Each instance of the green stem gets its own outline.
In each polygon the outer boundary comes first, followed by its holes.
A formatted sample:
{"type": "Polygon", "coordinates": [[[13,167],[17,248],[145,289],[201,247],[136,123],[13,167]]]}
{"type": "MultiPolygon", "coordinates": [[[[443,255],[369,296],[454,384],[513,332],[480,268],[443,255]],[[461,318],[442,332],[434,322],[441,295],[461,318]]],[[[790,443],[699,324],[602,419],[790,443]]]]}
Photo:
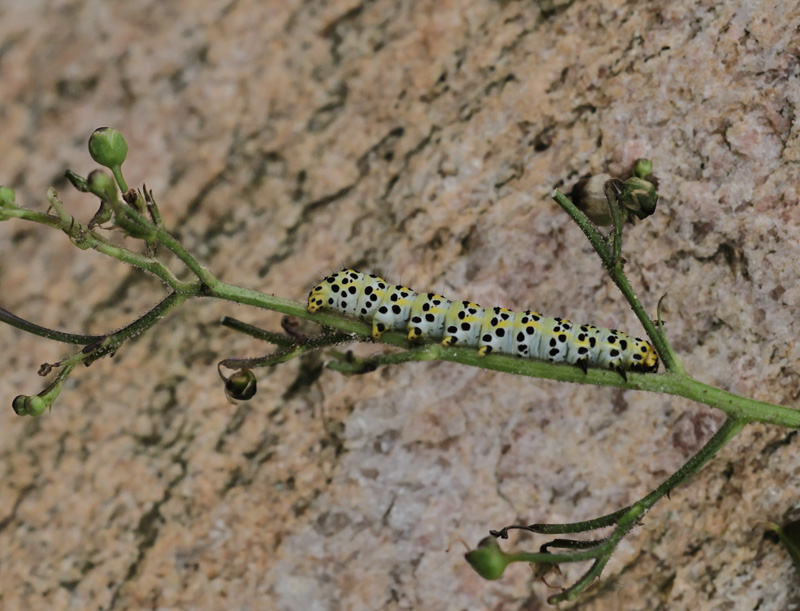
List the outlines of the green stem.
{"type": "Polygon", "coordinates": [[[312,351],[351,340],[352,336],[346,333],[333,333],[321,335],[293,346],[286,346],[272,354],[260,357],[246,358],[226,358],[218,364],[231,369],[266,367],[285,362],[312,351]]]}
{"type": "Polygon", "coordinates": [[[566,563],[578,562],[597,559],[610,554],[614,549],[619,539],[613,538],[609,538],[602,543],[587,549],[578,551],[561,553],[541,552],[511,552],[506,554],[509,563],[517,562],[521,562],[552,565],[566,563]]]}
{"type": "Polygon", "coordinates": [[[678,374],[685,374],[685,370],[683,366],[677,358],[671,347],[667,342],[665,336],[657,330],[650,317],[640,303],[626,277],[622,271],[613,270],[610,275],[612,279],[625,297],[636,315],[639,319],[646,333],[655,346],[658,353],[664,363],[665,368],[670,372],[678,374]]]}
{"type": "Polygon", "coordinates": [[[209,287],[215,286],[219,281],[208,269],[203,266],[167,231],[161,226],[141,214],[131,206],[117,201],[115,207],[115,211],[126,216],[136,225],[151,232],[151,239],[162,244],[180,259],[197,277],[203,284],[209,287]]]}
{"type": "Polygon", "coordinates": [[[224,316],[220,321],[221,325],[251,336],[255,338],[275,345],[281,347],[289,347],[297,344],[297,339],[284,334],[271,332],[241,321],[232,317],[224,316]]]}
{"type": "Polygon", "coordinates": [[[707,443],[676,472],[672,475],[656,489],[641,499],[634,507],[638,505],[643,508],[643,513],[653,506],[656,502],[669,493],[680,484],[694,476],[720,449],[741,432],[747,422],[733,417],[728,417],[722,425],[707,443]]]}
{"type": "MultiPolygon", "coordinates": [[[[159,261],[139,254],[117,245],[111,242],[72,217],[63,218],[49,214],[25,208],[14,209],[3,209],[0,213],[0,218],[18,218],[49,226],[61,230],[80,248],[85,250],[90,248],[120,261],[148,272],[158,277],[172,288],[179,291],[186,285],[178,280],[171,270],[159,261]]],[[[59,200],[55,190],[49,189],[48,198],[56,211],[59,212],[59,206],[63,207],[59,200]]]]}
{"type": "Polygon", "coordinates": [[[693,476],[721,449],[742,430],[746,423],[744,421],[729,417],[703,447],[695,454],[677,471],[654,490],[634,504],[601,517],[586,521],[558,524],[547,524],[515,525],[505,527],[499,531],[489,531],[492,536],[507,539],[507,531],[512,529],[529,531],[539,534],[571,534],[595,530],[617,524],[627,514],[636,508],[637,515],[640,515],[653,506],[659,499],[668,494],[679,485],[693,476]]]}
{"type": "Polygon", "coordinates": [[[605,268],[610,271],[613,266],[613,255],[608,251],[606,241],[602,234],[598,231],[592,222],[564,195],[557,188],[552,195],[553,199],[562,207],[576,223],[583,232],[600,257],[605,268]]]}
{"type": "MultiPolygon", "coordinates": [[[[574,600],[601,572],[619,541],[640,521],[642,516],[659,500],[670,493],[676,486],[692,477],[723,447],[740,432],[746,423],[734,418],[728,418],[707,443],[675,473],[653,491],[631,506],[611,515],[618,516],[617,527],[607,541],[590,549],[596,559],[590,570],[585,573],[581,579],[563,592],[547,599],[551,605],[566,600],[574,600]]],[[[553,563],[581,561],[587,559],[584,551],[562,555],[571,557],[571,560],[552,560],[553,563]]],[[[553,529],[549,532],[575,532],[574,527],[585,523],[551,525],[562,529],[557,530],[553,529]]],[[[529,561],[525,553],[509,554],[511,561],[529,561]]],[[[608,515],[595,521],[607,519],[608,515]]]]}
{"type": "Polygon", "coordinates": [[[600,576],[607,563],[611,556],[609,553],[596,559],[589,570],[575,583],[558,594],[550,596],[547,600],[549,604],[554,605],[564,601],[571,601],[576,599],[590,583],[600,576]]]}
{"type": "MultiPolygon", "coordinates": [[[[442,347],[436,359],[531,377],[677,395],[720,409],[730,416],[792,428],[800,428],[800,410],[785,407],[742,397],[697,381],[681,373],[645,374],[627,373],[627,383],[618,373],[607,370],[591,368],[585,373],[577,367],[566,364],[559,364],[495,354],[481,357],[471,348],[442,347]]],[[[313,321],[370,340],[371,324],[326,310],[311,315],[304,304],[220,282],[204,295],[275,311],[313,321]]],[[[407,349],[411,346],[403,333],[391,332],[383,335],[380,342],[407,349]]]]}
{"type": "Polygon", "coordinates": [[[208,269],[203,266],[170,234],[163,227],[153,224],[156,241],[161,243],[181,260],[195,275],[202,283],[208,287],[212,288],[220,282],[208,269]]]}
{"type": "MultiPolygon", "coordinates": [[[[121,247],[112,244],[67,214],[55,190],[51,187],[48,191],[48,199],[60,218],[21,208],[14,210],[3,210],[1,216],[22,218],[46,224],[63,230],[74,239],[80,248],[93,248],[108,255],[157,275],[175,289],[181,284],[168,268],[154,259],[133,253],[121,247]]],[[[108,202],[118,216],[117,223],[129,222],[133,229],[151,234],[146,239],[161,243],[180,259],[197,277],[202,283],[210,287],[219,282],[213,274],[199,263],[176,239],[159,224],[149,219],[140,213],[133,207],[118,200],[115,195],[114,200],[108,202]]]]}
{"type": "Polygon", "coordinates": [[[99,358],[116,350],[126,341],[143,333],[155,325],[171,311],[179,307],[190,297],[200,295],[200,284],[194,283],[194,292],[172,292],[142,316],[120,329],[105,336],[101,341],[85,346],[82,350],[60,362],[62,366],[73,366],[81,362],[90,364],[99,358]]]}
{"type": "Polygon", "coordinates": [[[110,166],[110,169],[116,181],[120,188],[123,194],[128,191],[128,187],[126,182],[123,176],[120,165],[110,166]]]}
{"type": "Polygon", "coordinates": [[[158,323],[170,312],[181,306],[187,299],[199,295],[201,291],[201,284],[194,283],[181,292],[176,291],[169,294],[141,317],[133,321],[121,329],[109,335],[102,345],[103,347],[111,345],[117,346],[126,340],[141,334],[158,323]]]}
{"type": "MultiPolygon", "coordinates": [[[[552,197],[580,227],[600,257],[611,278],[620,290],[630,305],[656,349],[663,362],[666,369],[670,372],[681,374],[685,374],[685,370],[668,344],[664,335],[658,332],[650,317],[637,298],[624,273],[619,261],[615,262],[613,254],[609,252],[602,237],[597,230],[584,214],[567,198],[560,191],[555,190],[552,197]]],[[[613,211],[615,204],[613,196],[608,200],[613,211]]]]}
{"type": "Polygon", "coordinates": [[[0,321],[7,324],[32,334],[56,341],[67,343],[82,345],[86,345],[101,340],[103,336],[74,334],[50,329],[25,320],[0,307],[0,321]]]}
{"type": "Polygon", "coordinates": [[[382,366],[393,365],[416,361],[427,361],[439,359],[444,348],[439,344],[428,343],[402,352],[394,352],[366,358],[354,357],[342,354],[335,355],[338,359],[328,363],[327,368],[348,375],[356,375],[370,372],[382,366]]]}

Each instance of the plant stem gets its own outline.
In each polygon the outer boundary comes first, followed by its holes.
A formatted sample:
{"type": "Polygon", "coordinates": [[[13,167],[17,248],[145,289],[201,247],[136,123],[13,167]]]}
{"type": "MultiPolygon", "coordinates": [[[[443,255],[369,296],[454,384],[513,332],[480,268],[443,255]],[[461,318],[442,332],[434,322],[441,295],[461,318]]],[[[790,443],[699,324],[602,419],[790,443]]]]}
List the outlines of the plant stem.
{"type": "MultiPolygon", "coordinates": [[[[434,357],[430,353],[424,357],[532,377],[678,395],[720,409],[730,416],[747,421],[757,421],[796,429],[800,427],[800,411],[738,396],[702,383],[686,376],[679,362],[671,358],[672,352],[665,339],[656,329],[639,302],[619,266],[608,271],[633,308],[669,370],[664,375],[628,373],[627,382],[615,372],[592,368],[585,373],[577,367],[494,354],[481,358],[470,348],[440,347],[434,357]]],[[[169,247],[197,276],[201,283],[182,283],[163,263],[112,244],[76,221],[21,208],[2,208],[2,216],[17,217],[62,229],[82,248],[92,248],[119,260],[154,274],[171,286],[182,302],[192,296],[207,296],[272,310],[300,318],[308,319],[370,342],[371,324],[327,310],[310,315],[304,304],[221,282],[203,267],[164,230],[158,227],[158,240],[169,247]]],[[[603,237],[568,199],[556,190],[554,197],[578,224],[606,264],[613,264],[612,257],[603,237]]],[[[380,342],[406,349],[413,347],[402,333],[391,332],[383,335],[380,342]]],[[[155,225],[128,207],[135,221],[155,225]]],[[[103,341],[106,346],[122,337],[118,332],[103,341]]],[[[47,194],[60,205],[54,191],[47,194]]]]}
{"type": "Polygon", "coordinates": [[[498,531],[489,531],[494,536],[500,538],[507,538],[507,531],[512,529],[529,531],[539,534],[571,534],[595,530],[619,523],[620,519],[635,508],[641,507],[635,511],[642,513],[652,507],[659,499],[668,494],[679,485],[693,476],[721,449],[742,430],[747,422],[729,417],[699,451],[695,454],[678,470],[653,491],[649,493],[634,504],[601,517],[590,520],[570,523],[556,524],[532,524],[527,526],[519,525],[508,526],[498,531]]]}
{"type": "MultiPolygon", "coordinates": [[[[657,331],[650,317],[637,298],[624,273],[620,262],[614,260],[613,254],[608,251],[605,241],[589,219],[567,198],[560,191],[555,190],[552,197],[578,225],[597,252],[610,276],[630,305],[656,349],[663,362],[666,369],[670,372],[685,374],[685,370],[666,340],[665,336],[657,331]]],[[[609,199],[609,204],[613,210],[618,207],[612,195],[609,199]]]]}
{"type": "MultiPolygon", "coordinates": [[[[3,209],[0,216],[18,218],[49,226],[64,231],[79,248],[86,250],[90,248],[120,261],[148,272],[158,277],[172,288],[179,291],[184,285],[167,267],[158,260],[136,253],[109,241],[97,233],[71,217],[63,219],[53,215],[25,208],[15,209],[3,209]]],[[[58,202],[57,194],[51,188],[48,192],[48,198],[52,201],[58,202]]]]}
{"type": "Polygon", "coordinates": [[[346,333],[337,333],[324,334],[290,345],[285,345],[275,353],[261,357],[241,358],[226,358],[218,364],[227,368],[234,369],[264,367],[282,363],[312,351],[351,340],[352,336],[346,333]]]}
{"type": "Polygon", "coordinates": [[[707,443],[678,470],[653,491],[644,497],[632,507],[641,506],[643,513],[653,506],[656,502],[669,493],[676,487],[696,474],[720,449],[741,432],[747,422],[734,417],[728,417],[707,443]]]}
{"type": "Polygon", "coordinates": [[[232,317],[225,316],[220,320],[220,324],[227,327],[246,334],[258,339],[275,345],[281,347],[293,346],[297,344],[297,339],[284,334],[271,332],[241,321],[232,317]]]}
{"type": "Polygon", "coordinates": [[[589,219],[564,195],[557,188],[552,195],[553,199],[562,207],[576,223],[583,232],[600,257],[605,268],[610,271],[613,265],[613,258],[607,247],[606,240],[589,219]]]}
{"type": "Polygon", "coordinates": [[[340,354],[337,359],[328,363],[328,368],[346,375],[356,375],[370,372],[382,366],[393,365],[416,361],[428,361],[438,359],[444,347],[439,344],[429,343],[401,352],[394,352],[366,358],[352,357],[340,354]]]}
{"type": "MultiPolygon", "coordinates": [[[[591,368],[585,373],[579,368],[566,364],[559,364],[495,354],[480,357],[473,348],[442,347],[435,359],[498,371],[539,378],[677,395],[720,409],[730,416],[750,421],[757,421],[792,428],[800,428],[800,410],[745,398],[705,384],[680,373],[647,374],[627,373],[627,383],[618,373],[603,369],[591,368]]],[[[277,311],[289,315],[311,320],[370,341],[371,325],[363,321],[327,311],[310,314],[304,304],[220,282],[204,295],[221,299],[277,311]]],[[[411,346],[403,333],[390,332],[382,335],[381,342],[407,349],[411,346]]]]}
{"type": "Polygon", "coordinates": [[[491,535],[504,538],[508,529],[519,529],[548,534],[561,534],[583,532],[616,524],[614,531],[607,539],[599,542],[565,542],[557,546],[577,549],[589,547],[582,551],[559,554],[553,554],[548,558],[540,553],[515,552],[505,555],[510,562],[535,562],[541,564],[556,564],[594,559],[592,567],[574,584],[561,593],[548,598],[548,602],[552,604],[566,600],[574,600],[595,578],[599,576],[618,543],[641,519],[644,514],[659,500],[670,493],[675,487],[691,478],[723,447],[741,431],[747,422],[734,418],[728,418],[708,442],[677,471],[654,490],[632,505],[603,517],[588,521],[564,524],[535,524],[528,526],[508,526],[499,531],[492,531],[491,535]]]}
{"type": "Polygon", "coordinates": [[[128,190],[128,186],[123,176],[120,165],[115,165],[110,168],[114,177],[122,192],[124,193],[128,190]]]}
{"type": "Polygon", "coordinates": [[[74,334],[51,329],[36,324],[28,321],[17,316],[7,310],[0,308],[0,321],[14,327],[32,334],[56,341],[80,345],[86,345],[101,340],[103,336],[74,334]]]}
{"type": "Polygon", "coordinates": [[[118,201],[111,203],[117,212],[126,216],[136,225],[152,233],[151,237],[152,241],[161,243],[181,260],[197,277],[205,286],[212,287],[220,281],[194,257],[167,231],[159,224],[146,217],[129,205],[126,205],[118,201]]]}
{"type": "MultiPolygon", "coordinates": [[[[172,292],[143,315],[119,330],[102,337],[101,341],[86,346],[71,357],[63,360],[60,364],[64,366],[74,365],[80,362],[88,364],[107,354],[112,353],[127,340],[139,335],[155,325],[171,311],[177,308],[193,295],[185,292],[172,292]]],[[[195,296],[200,290],[200,285],[195,283],[195,296]]]]}

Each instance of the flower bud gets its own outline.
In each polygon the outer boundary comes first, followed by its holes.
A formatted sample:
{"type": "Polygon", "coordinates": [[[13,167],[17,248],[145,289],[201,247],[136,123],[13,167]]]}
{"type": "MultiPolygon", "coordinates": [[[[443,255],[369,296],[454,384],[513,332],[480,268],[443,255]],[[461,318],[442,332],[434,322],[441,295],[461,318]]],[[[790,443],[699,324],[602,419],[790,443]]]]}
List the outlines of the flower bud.
{"type": "Polygon", "coordinates": [[[88,224],[88,228],[92,229],[97,226],[102,225],[110,220],[113,215],[113,209],[105,201],[101,201],[100,206],[88,224]]]}
{"type": "Polygon", "coordinates": [[[35,417],[40,416],[47,408],[51,404],[47,400],[37,395],[31,396],[19,395],[12,401],[12,407],[17,415],[23,416],[28,415],[35,417]]]}
{"type": "Polygon", "coordinates": [[[119,168],[125,160],[128,150],[128,146],[124,138],[120,132],[113,128],[106,127],[102,127],[95,130],[89,139],[88,146],[90,154],[93,160],[102,165],[109,168],[119,168]]]}
{"type": "Polygon", "coordinates": [[[510,558],[502,550],[494,537],[487,537],[480,541],[477,548],[465,554],[465,558],[472,568],[482,577],[488,580],[495,580],[501,577],[506,567],[510,562],[510,558]]]}
{"type": "Polygon", "coordinates": [[[105,202],[111,202],[115,200],[117,195],[116,185],[114,181],[105,171],[97,169],[91,172],[87,178],[87,185],[90,192],[99,197],[105,202]]]}
{"type": "Polygon", "coordinates": [[[611,225],[612,221],[608,202],[605,195],[605,184],[613,178],[608,174],[598,174],[580,180],[574,187],[571,193],[571,198],[576,207],[580,210],[594,223],[599,226],[606,226],[611,225]]]}
{"type": "Polygon", "coordinates": [[[249,369],[245,368],[238,371],[226,380],[225,387],[226,396],[235,400],[249,400],[256,394],[257,388],[257,383],[255,374],[249,369]]]}
{"type": "Polygon", "coordinates": [[[632,177],[625,181],[620,200],[622,204],[636,216],[641,220],[654,213],[657,205],[658,197],[655,186],[650,182],[644,179],[636,177],[632,177]]]}
{"type": "Polygon", "coordinates": [[[12,208],[17,207],[14,205],[15,199],[15,192],[10,187],[4,186],[0,186],[0,207],[5,207],[12,208]]]}
{"type": "Polygon", "coordinates": [[[634,176],[643,179],[650,175],[652,171],[653,164],[651,160],[644,158],[638,158],[634,163],[632,172],[634,176]]]}

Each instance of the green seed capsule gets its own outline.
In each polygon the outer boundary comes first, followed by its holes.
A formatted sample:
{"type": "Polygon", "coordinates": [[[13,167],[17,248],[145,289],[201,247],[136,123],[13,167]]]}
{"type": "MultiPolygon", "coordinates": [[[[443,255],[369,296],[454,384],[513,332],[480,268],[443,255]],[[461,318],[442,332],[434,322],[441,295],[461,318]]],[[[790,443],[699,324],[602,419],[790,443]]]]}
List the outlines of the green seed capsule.
{"type": "Polygon", "coordinates": [[[465,558],[472,568],[483,578],[489,580],[496,580],[500,578],[509,562],[508,556],[502,551],[494,537],[487,537],[480,541],[477,548],[465,554],[465,558]]]}
{"type": "Polygon", "coordinates": [[[46,410],[50,403],[43,398],[37,395],[31,396],[19,395],[12,401],[12,407],[17,415],[29,415],[34,417],[38,417],[46,410]]]}
{"type": "Polygon", "coordinates": [[[128,146],[124,138],[120,132],[113,128],[107,127],[102,127],[95,130],[91,136],[88,143],[89,151],[92,158],[99,164],[109,168],[120,167],[126,158],[128,150],[128,146]]]}

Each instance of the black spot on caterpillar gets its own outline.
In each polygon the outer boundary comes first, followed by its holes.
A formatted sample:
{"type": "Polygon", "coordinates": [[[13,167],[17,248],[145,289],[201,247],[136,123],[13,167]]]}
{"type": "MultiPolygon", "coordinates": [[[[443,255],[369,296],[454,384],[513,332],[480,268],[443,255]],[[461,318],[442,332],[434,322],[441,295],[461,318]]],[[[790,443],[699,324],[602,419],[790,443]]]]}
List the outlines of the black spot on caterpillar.
{"type": "Polygon", "coordinates": [[[400,285],[392,285],[375,275],[345,269],[329,276],[311,290],[308,299],[308,310],[313,313],[325,307],[372,322],[372,337],[377,339],[388,330],[407,330],[410,341],[426,338],[440,339],[444,346],[458,345],[477,348],[480,355],[495,353],[576,365],[585,371],[590,366],[613,370],[625,377],[626,371],[653,372],[658,369],[658,355],[650,343],[618,331],[588,325],[576,325],[564,319],[547,317],[532,311],[515,312],[499,307],[485,309],[470,301],[453,301],[433,293],[419,293],[400,285]],[[348,285],[347,290],[341,290],[340,285],[348,285]]]}

